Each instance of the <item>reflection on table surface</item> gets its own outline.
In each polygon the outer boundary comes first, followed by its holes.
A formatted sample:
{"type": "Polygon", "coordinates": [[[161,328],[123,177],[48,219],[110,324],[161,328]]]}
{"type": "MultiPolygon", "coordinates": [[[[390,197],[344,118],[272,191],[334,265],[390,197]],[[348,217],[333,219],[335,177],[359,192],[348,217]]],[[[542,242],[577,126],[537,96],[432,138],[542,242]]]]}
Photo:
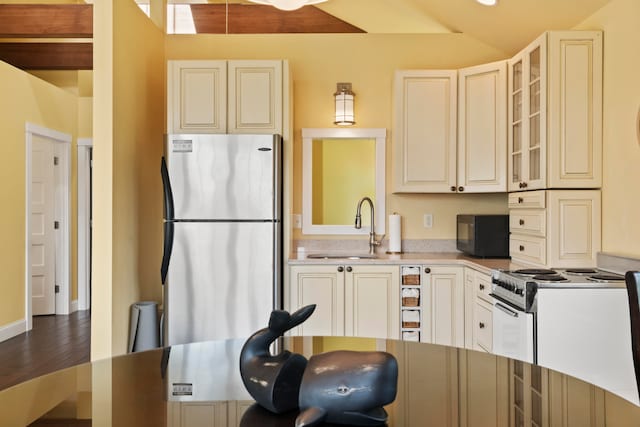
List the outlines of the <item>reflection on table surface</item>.
{"type": "MultiPolygon", "coordinates": [[[[239,373],[239,353],[245,340],[227,340],[182,345],[101,360],[60,371],[26,382],[0,392],[0,426],[25,426],[41,418],[90,419],[93,426],[166,426],[170,427],[229,426],[293,426],[298,411],[276,416],[256,406],[244,388],[239,373]]],[[[390,340],[342,337],[293,337],[280,340],[283,347],[306,356],[334,350],[387,351],[395,356],[399,365],[398,393],[395,401],[386,407],[389,414],[388,426],[516,426],[522,425],[623,426],[640,426],[640,407],[598,387],[549,369],[485,353],[445,346],[390,340]]]]}

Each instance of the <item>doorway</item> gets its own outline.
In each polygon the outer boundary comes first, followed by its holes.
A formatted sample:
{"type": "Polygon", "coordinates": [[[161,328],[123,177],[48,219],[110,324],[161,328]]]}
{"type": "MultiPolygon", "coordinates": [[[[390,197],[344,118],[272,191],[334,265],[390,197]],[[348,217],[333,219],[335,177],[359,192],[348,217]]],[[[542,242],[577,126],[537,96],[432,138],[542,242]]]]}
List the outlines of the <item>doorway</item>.
{"type": "Polygon", "coordinates": [[[71,135],[33,124],[26,123],[26,146],[25,243],[25,313],[27,330],[32,330],[32,316],[42,314],[69,314],[71,309],[70,240],[70,157],[71,135]]]}

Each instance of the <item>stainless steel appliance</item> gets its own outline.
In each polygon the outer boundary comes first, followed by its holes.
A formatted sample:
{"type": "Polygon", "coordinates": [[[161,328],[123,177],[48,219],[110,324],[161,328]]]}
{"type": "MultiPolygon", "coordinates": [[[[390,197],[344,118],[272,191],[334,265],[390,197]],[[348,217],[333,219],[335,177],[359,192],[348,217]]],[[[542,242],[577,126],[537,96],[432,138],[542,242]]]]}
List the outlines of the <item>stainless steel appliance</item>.
{"type": "Polygon", "coordinates": [[[497,270],[492,273],[492,295],[495,300],[493,311],[493,353],[538,364],[589,381],[633,401],[637,401],[631,353],[631,342],[624,276],[618,273],[597,269],[544,269],[533,268],[508,271],[497,270]]]}
{"type": "Polygon", "coordinates": [[[160,275],[164,286],[164,345],[248,336],[268,323],[271,310],[281,307],[282,269],[281,182],[281,138],[277,135],[168,135],[165,140],[165,155],[162,160],[165,214],[164,227],[164,251],[160,275]]]}

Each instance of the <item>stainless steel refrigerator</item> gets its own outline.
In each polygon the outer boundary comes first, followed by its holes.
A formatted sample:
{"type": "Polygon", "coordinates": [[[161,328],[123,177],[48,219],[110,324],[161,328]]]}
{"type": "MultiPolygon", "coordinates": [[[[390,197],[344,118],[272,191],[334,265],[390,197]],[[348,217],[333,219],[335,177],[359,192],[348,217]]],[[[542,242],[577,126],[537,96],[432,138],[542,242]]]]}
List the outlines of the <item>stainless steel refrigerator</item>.
{"type": "Polygon", "coordinates": [[[266,326],[272,309],[281,307],[282,257],[281,192],[282,184],[282,144],[280,135],[227,135],[193,134],[189,135],[166,135],[161,171],[164,189],[164,251],[161,268],[161,276],[164,287],[163,345],[171,345],[217,339],[245,337],[266,326]]]}

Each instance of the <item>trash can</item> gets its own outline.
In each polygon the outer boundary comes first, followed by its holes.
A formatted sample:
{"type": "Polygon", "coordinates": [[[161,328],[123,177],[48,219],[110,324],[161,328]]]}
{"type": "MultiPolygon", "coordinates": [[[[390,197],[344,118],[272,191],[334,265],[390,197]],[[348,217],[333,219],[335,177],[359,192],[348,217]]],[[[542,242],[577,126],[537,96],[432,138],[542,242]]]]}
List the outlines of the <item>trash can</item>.
{"type": "Polygon", "coordinates": [[[160,347],[160,338],[158,318],[158,303],[151,301],[141,301],[132,304],[131,309],[130,330],[128,352],[138,352],[160,347]]]}

